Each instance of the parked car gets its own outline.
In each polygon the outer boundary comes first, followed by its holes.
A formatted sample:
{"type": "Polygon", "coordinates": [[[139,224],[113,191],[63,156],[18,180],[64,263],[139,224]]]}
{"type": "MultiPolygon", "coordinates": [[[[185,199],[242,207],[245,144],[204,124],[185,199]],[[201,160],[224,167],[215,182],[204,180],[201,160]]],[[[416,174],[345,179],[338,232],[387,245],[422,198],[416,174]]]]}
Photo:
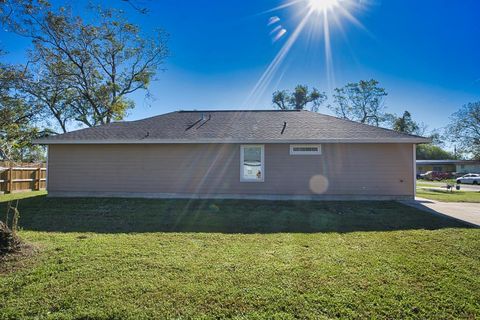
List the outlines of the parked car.
{"type": "Polygon", "coordinates": [[[473,174],[469,173],[471,174],[467,174],[461,177],[456,179],[456,183],[459,184],[472,184],[479,185],[480,183],[480,174],[473,174]]]}
{"type": "Polygon", "coordinates": [[[452,178],[452,174],[448,172],[430,171],[427,172],[423,174],[422,175],[421,173],[419,178],[422,179],[434,181],[439,181],[452,178]]]}

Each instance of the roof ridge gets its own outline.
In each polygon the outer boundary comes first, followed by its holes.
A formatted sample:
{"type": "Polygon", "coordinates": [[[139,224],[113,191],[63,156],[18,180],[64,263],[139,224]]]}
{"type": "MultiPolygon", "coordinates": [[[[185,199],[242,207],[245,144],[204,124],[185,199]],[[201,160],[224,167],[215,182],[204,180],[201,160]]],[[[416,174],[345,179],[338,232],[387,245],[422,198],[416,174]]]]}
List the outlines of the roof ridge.
{"type": "Polygon", "coordinates": [[[179,110],[175,112],[182,113],[192,113],[211,112],[294,112],[307,111],[305,110],[289,110],[269,109],[220,109],[218,110],[179,110]]]}
{"type": "Polygon", "coordinates": [[[172,112],[162,113],[164,114],[159,114],[145,118],[140,119],[136,120],[123,121],[125,122],[123,123],[131,123],[142,122],[146,120],[148,120],[159,117],[165,116],[171,114],[178,113],[178,111],[170,111],[172,112]]]}
{"type": "Polygon", "coordinates": [[[278,110],[272,109],[250,110],[246,109],[242,110],[238,109],[226,109],[222,110],[181,110],[173,111],[161,114],[159,114],[145,118],[136,120],[118,121],[114,122],[117,123],[134,123],[141,122],[153,119],[158,117],[162,117],[168,115],[178,113],[202,113],[225,112],[295,112],[306,111],[304,110],[278,110]]]}

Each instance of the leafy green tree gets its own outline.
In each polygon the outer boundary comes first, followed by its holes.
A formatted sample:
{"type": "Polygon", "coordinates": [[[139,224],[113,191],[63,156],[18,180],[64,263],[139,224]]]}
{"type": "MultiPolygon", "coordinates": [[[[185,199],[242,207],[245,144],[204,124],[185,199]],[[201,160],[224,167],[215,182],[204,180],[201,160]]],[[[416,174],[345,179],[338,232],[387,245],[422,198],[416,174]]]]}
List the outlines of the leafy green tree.
{"type": "MultiPolygon", "coordinates": [[[[432,144],[422,144],[417,146],[416,151],[416,156],[418,160],[447,160],[456,159],[456,156],[452,153],[441,148],[444,144],[442,135],[436,130],[434,130],[427,136],[432,140],[432,144]]],[[[393,115],[392,129],[404,133],[425,136],[426,126],[422,123],[418,123],[413,120],[410,112],[404,111],[403,115],[399,117],[393,115]]]]}
{"type": "Polygon", "coordinates": [[[39,135],[39,130],[35,125],[39,111],[31,104],[26,101],[24,96],[19,93],[17,89],[18,79],[20,76],[20,71],[16,67],[2,63],[0,63],[0,159],[18,161],[29,161],[36,160],[41,153],[41,148],[37,146],[32,145],[31,141],[39,135]]]}
{"type": "Polygon", "coordinates": [[[362,80],[357,83],[350,83],[341,88],[336,88],[333,96],[334,98],[334,105],[328,107],[335,113],[336,116],[358,122],[378,126],[388,121],[388,115],[385,111],[386,107],[385,106],[384,99],[387,94],[384,88],[379,87],[379,81],[372,79],[367,81],[362,80]]]}
{"type": "Polygon", "coordinates": [[[393,124],[393,130],[409,134],[417,134],[420,128],[420,127],[412,118],[410,112],[406,111],[404,111],[403,115],[400,117],[396,118],[393,124]]]}
{"type": "Polygon", "coordinates": [[[31,122],[34,116],[30,112],[30,108],[19,99],[2,97],[0,104],[0,159],[5,160],[27,162],[31,162],[39,160],[44,157],[42,147],[32,144],[32,140],[39,136],[39,130],[36,126],[32,126],[31,122]]]}
{"type": "Polygon", "coordinates": [[[54,75],[53,70],[57,67],[54,65],[37,67],[22,73],[19,79],[19,86],[20,90],[29,96],[34,104],[44,117],[44,124],[52,128],[59,128],[61,132],[54,133],[66,133],[68,130],[68,125],[75,120],[77,105],[78,104],[76,90],[68,86],[68,78],[60,75],[54,75]]]}
{"type": "Polygon", "coordinates": [[[447,130],[450,140],[458,146],[460,151],[465,155],[473,157],[475,159],[480,159],[480,101],[478,102],[469,103],[463,106],[449,118],[451,121],[447,130]]]}
{"type": "Polygon", "coordinates": [[[325,93],[319,91],[315,88],[310,89],[305,85],[297,85],[292,93],[286,90],[282,90],[274,92],[272,98],[272,102],[278,109],[283,110],[301,110],[305,109],[309,105],[311,105],[310,110],[318,113],[320,106],[328,99],[325,93]]]}
{"type": "Polygon", "coordinates": [[[449,160],[456,159],[455,155],[452,153],[445,150],[438,146],[430,144],[422,144],[417,146],[416,151],[416,156],[417,160],[449,160]]]}
{"type": "Polygon", "coordinates": [[[46,0],[6,0],[3,6],[2,19],[11,30],[32,40],[34,47],[31,54],[32,62],[41,73],[35,73],[46,78],[29,79],[26,85],[34,85],[28,91],[47,106],[62,129],[67,122],[72,119],[90,127],[123,119],[128,111],[135,106],[130,98],[131,94],[142,89],[148,94],[149,85],[161,67],[168,55],[165,31],[157,30],[154,37],[144,37],[137,26],[129,23],[119,11],[98,9],[93,11],[92,17],[88,23],[65,8],[54,9],[46,0]],[[46,103],[43,95],[44,82],[52,79],[61,79],[61,83],[56,83],[46,91],[56,97],[66,98],[54,108],[46,103]]]}
{"type": "Polygon", "coordinates": [[[388,114],[391,124],[393,130],[409,134],[412,134],[420,136],[426,136],[432,139],[432,143],[439,146],[443,145],[443,137],[438,130],[434,130],[427,134],[428,127],[425,123],[421,122],[417,122],[413,120],[411,113],[405,110],[401,117],[394,114],[388,114]]]}

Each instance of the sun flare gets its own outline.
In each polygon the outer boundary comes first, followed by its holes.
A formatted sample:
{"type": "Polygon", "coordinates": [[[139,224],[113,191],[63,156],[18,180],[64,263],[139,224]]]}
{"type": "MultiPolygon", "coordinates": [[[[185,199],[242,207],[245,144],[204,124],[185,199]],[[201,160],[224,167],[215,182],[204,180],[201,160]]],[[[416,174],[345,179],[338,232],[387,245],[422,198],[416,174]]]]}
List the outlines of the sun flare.
{"type": "Polygon", "coordinates": [[[286,12],[292,8],[294,12],[297,12],[296,16],[300,17],[295,25],[289,27],[283,23],[284,19],[280,18],[277,14],[269,18],[267,24],[271,29],[270,34],[274,43],[280,40],[284,40],[283,44],[273,59],[262,74],[245,100],[244,105],[254,105],[258,103],[263,95],[269,90],[273,83],[279,83],[285,72],[285,61],[290,50],[301,36],[306,37],[308,40],[305,53],[309,55],[308,46],[314,46],[319,43],[318,39],[323,38],[324,57],[325,61],[323,69],[325,72],[328,91],[335,86],[335,76],[331,40],[332,36],[339,34],[345,37],[344,23],[348,22],[360,28],[368,33],[368,31],[355,16],[358,11],[364,10],[372,0],[284,0],[283,4],[263,12],[263,14],[270,14],[273,12],[286,12]]]}
{"type": "Polygon", "coordinates": [[[340,5],[341,0],[308,0],[308,7],[314,12],[318,13],[322,13],[328,10],[331,10],[340,5]]]}

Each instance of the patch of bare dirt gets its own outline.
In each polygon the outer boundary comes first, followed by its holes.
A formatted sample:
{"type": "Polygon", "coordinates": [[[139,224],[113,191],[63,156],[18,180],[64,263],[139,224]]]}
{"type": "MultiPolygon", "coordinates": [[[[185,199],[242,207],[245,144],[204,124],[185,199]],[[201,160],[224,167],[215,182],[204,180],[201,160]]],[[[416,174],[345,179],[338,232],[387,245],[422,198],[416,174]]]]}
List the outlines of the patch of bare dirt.
{"type": "Polygon", "coordinates": [[[37,254],[40,250],[37,246],[27,243],[20,241],[14,251],[9,252],[0,254],[0,274],[4,274],[13,272],[24,268],[29,266],[33,264],[34,259],[30,259],[37,254]]]}

